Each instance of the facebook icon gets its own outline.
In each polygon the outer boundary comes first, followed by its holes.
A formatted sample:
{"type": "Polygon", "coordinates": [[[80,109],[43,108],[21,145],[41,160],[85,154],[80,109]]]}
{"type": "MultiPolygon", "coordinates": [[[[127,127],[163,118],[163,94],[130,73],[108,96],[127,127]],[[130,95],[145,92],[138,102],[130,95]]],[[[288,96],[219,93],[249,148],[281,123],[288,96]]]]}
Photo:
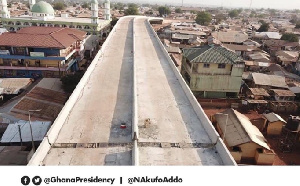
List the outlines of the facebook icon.
{"type": "Polygon", "coordinates": [[[21,179],[21,183],[24,185],[29,185],[30,181],[30,178],[27,176],[23,176],[21,179]]]}

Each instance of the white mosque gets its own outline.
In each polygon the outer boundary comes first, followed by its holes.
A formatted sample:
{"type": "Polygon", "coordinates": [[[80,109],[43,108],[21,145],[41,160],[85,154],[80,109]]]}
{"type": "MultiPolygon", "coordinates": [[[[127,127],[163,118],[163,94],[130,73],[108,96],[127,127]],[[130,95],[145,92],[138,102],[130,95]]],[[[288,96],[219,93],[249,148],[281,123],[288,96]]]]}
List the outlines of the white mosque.
{"type": "Polygon", "coordinates": [[[9,11],[7,7],[7,0],[0,0],[0,18],[4,27],[10,31],[16,31],[24,27],[33,26],[56,27],[63,27],[74,28],[86,31],[89,34],[102,35],[104,32],[107,33],[107,29],[109,26],[111,20],[110,9],[110,0],[104,0],[104,20],[98,18],[98,11],[99,13],[98,4],[98,0],[91,0],[91,18],[82,18],[70,17],[69,18],[67,14],[63,14],[59,17],[55,16],[55,12],[52,6],[48,3],[44,1],[40,1],[36,4],[36,0],[29,0],[30,10],[31,10],[30,15],[26,15],[18,17],[11,17],[9,11]]]}

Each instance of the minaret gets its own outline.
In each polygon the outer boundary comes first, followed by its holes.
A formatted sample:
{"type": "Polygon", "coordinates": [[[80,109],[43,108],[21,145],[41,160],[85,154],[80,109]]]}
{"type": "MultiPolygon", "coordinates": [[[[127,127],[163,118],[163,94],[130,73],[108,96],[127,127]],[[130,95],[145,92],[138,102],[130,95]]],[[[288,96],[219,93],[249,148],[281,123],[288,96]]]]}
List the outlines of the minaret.
{"type": "Polygon", "coordinates": [[[29,0],[30,12],[31,10],[33,5],[36,4],[36,0],[29,0]]]}
{"type": "Polygon", "coordinates": [[[105,11],[104,16],[105,20],[111,20],[110,7],[110,0],[105,0],[104,3],[105,11]]]}
{"type": "Polygon", "coordinates": [[[90,21],[94,24],[98,24],[98,0],[92,0],[91,3],[91,10],[92,14],[91,17],[92,21],[90,21]]]}
{"type": "Polygon", "coordinates": [[[0,17],[5,18],[10,18],[10,12],[8,11],[7,4],[7,0],[1,0],[0,3],[0,17]]]}

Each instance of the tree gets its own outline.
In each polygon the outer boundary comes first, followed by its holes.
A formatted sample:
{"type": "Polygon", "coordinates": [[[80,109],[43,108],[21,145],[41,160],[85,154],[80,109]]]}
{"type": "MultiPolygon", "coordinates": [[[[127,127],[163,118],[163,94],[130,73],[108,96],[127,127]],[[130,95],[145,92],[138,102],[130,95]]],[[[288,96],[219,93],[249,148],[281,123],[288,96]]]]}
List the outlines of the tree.
{"type": "Polygon", "coordinates": [[[257,32],[267,32],[269,28],[269,24],[265,22],[263,22],[259,29],[258,28],[257,32]]]}
{"type": "Polygon", "coordinates": [[[269,12],[271,16],[274,16],[275,15],[277,11],[274,9],[268,9],[269,12]]]}
{"type": "Polygon", "coordinates": [[[70,74],[65,76],[61,78],[62,84],[63,89],[68,93],[72,93],[73,91],[76,87],[79,82],[84,74],[84,72],[83,71],[79,71],[74,74],[70,74]]]}
{"type": "Polygon", "coordinates": [[[199,12],[197,15],[196,20],[195,20],[197,24],[203,25],[207,25],[211,22],[212,18],[210,13],[206,12],[199,12]]]}
{"type": "Polygon", "coordinates": [[[218,14],[215,16],[216,22],[217,24],[224,20],[226,20],[226,16],[222,14],[218,14]]]}
{"type": "Polygon", "coordinates": [[[195,14],[198,13],[194,10],[191,10],[190,12],[191,14],[195,14]]]}
{"type": "Polygon", "coordinates": [[[158,9],[160,16],[167,15],[169,15],[171,13],[171,9],[170,11],[169,7],[162,6],[158,8],[158,9]]]}
{"type": "Polygon", "coordinates": [[[300,27],[300,22],[298,22],[295,27],[297,29],[299,29],[300,27]]]}
{"type": "Polygon", "coordinates": [[[127,9],[124,11],[125,15],[138,15],[139,13],[138,8],[139,7],[135,4],[132,3],[128,5],[128,9],[127,9]]]}
{"type": "Polygon", "coordinates": [[[283,40],[291,42],[299,42],[299,38],[296,34],[290,33],[284,33],[281,38],[281,40],[283,40]]]}
{"type": "Polygon", "coordinates": [[[114,17],[112,17],[111,26],[112,27],[114,27],[118,21],[118,18],[114,17]]]}
{"type": "Polygon", "coordinates": [[[56,10],[63,10],[65,8],[65,4],[62,2],[57,2],[53,4],[53,8],[56,10]]]}
{"type": "Polygon", "coordinates": [[[230,11],[229,14],[229,15],[231,18],[238,17],[240,11],[235,9],[235,10],[230,11]]]}
{"type": "Polygon", "coordinates": [[[256,13],[255,11],[251,11],[250,17],[253,18],[251,17],[255,17],[256,13]]]}
{"type": "Polygon", "coordinates": [[[91,6],[86,2],[80,6],[83,8],[89,8],[91,6]]]}
{"type": "Polygon", "coordinates": [[[182,13],[182,12],[181,8],[176,8],[175,11],[175,13],[182,13]]]}

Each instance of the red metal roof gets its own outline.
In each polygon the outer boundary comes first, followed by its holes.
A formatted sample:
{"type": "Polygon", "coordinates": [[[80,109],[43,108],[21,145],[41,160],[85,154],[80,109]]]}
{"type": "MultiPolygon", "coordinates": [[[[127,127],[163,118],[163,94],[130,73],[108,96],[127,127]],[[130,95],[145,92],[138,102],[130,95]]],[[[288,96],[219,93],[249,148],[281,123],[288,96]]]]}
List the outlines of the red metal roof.
{"type": "Polygon", "coordinates": [[[4,46],[25,47],[48,48],[66,48],[70,46],[74,43],[79,40],[83,40],[85,38],[86,32],[75,29],[68,28],[50,27],[27,27],[20,30],[15,33],[5,33],[0,36],[0,46],[4,46]]]}

